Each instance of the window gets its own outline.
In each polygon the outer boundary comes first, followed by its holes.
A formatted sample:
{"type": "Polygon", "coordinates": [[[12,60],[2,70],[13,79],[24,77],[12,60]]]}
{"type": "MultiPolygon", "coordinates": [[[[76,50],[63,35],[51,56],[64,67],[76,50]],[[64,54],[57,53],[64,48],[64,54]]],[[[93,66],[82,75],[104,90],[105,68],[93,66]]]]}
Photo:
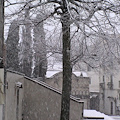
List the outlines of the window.
{"type": "Polygon", "coordinates": [[[105,76],[103,74],[103,84],[105,81],[105,76]]]}
{"type": "Polygon", "coordinates": [[[112,85],[113,83],[113,75],[110,75],[110,81],[112,85]]]}
{"type": "Polygon", "coordinates": [[[120,92],[119,94],[119,101],[120,99],[120,92]]]}
{"type": "Polygon", "coordinates": [[[109,85],[110,89],[113,89],[113,75],[110,75],[110,85],[109,83],[110,87],[109,85]]]}
{"type": "Polygon", "coordinates": [[[78,95],[78,93],[80,92],[76,91],[76,95],[78,95]]]}
{"type": "Polygon", "coordinates": [[[113,102],[111,102],[111,116],[113,113],[113,102]]]}
{"type": "Polygon", "coordinates": [[[86,95],[89,95],[89,93],[90,92],[86,91],[86,95]]]}
{"type": "Polygon", "coordinates": [[[120,87],[120,80],[119,82],[119,89],[120,87]]]}
{"type": "Polygon", "coordinates": [[[91,68],[88,64],[87,67],[87,71],[91,71],[91,68]]]}

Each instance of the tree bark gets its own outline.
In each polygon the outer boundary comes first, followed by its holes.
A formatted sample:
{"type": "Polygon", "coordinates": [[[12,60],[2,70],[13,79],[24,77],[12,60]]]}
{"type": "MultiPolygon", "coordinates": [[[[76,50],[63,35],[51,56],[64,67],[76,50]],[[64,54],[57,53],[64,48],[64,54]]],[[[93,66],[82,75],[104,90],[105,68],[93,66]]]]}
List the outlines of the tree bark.
{"type": "Polygon", "coordinates": [[[4,40],[4,0],[0,0],[0,57],[3,58],[3,54],[4,40]]]}
{"type": "Polygon", "coordinates": [[[70,101],[71,87],[71,83],[72,77],[71,79],[72,74],[72,70],[70,58],[70,51],[71,47],[70,36],[70,16],[68,11],[67,6],[65,1],[63,1],[63,13],[61,21],[62,25],[63,41],[63,81],[62,92],[61,107],[61,113],[60,120],[69,120],[70,112],[70,101]]]}

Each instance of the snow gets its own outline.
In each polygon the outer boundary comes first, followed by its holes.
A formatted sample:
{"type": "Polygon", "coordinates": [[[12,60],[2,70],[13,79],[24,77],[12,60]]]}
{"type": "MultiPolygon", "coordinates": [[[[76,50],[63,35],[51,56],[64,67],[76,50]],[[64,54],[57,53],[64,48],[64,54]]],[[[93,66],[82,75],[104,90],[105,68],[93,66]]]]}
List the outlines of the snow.
{"type": "Polygon", "coordinates": [[[17,87],[22,88],[22,83],[21,82],[17,82],[16,85],[17,87]]]}
{"type": "Polygon", "coordinates": [[[56,63],[54,64],[48,64],[48,70],[61,71],[62,71],[62,67],[61,63],[56,63]]]}
{"type": "Polygon", "coordinates": [[[104,120],[116,120],[114,119],[109,116],[105,115],[104,118],[104,120]]]}
{"type": "MultiPolygon", "coordinates": [[[[62,72],[62,62],[56,60],[56,59],[53,55],[52,53],[48,53],[47,55],[48,67],[46,75],[47,78],[49,78],[56,74],[57,73],[62,72]]],[[[79,76],[84,77],[88,77],[87,73],[83,71],[74,71],[73,74],[74,74],[78,77],[81,77],[79,76]]]]}
{"type": "MultiPolygon", "coordinates": [[[[50,78],[56,74],[57,73],[62,72],[62,69],[59,64],[57,65],[53,65],[55,66],[50,69],[50,67],[49,65],[49,69],[48,69],[46,74],[46,78],[50,78]]],[[[83,77],[88,77],[86,73],[84,72],[73,72],[73,74],[74,74],[78,77],[80,77],[82,73],[82,78],[83,77]]]]}
{"type": "Polygon", "coordinates": [[[50,78],[56,74],[62,71],[47,71],[46,76],[46,78],[50,78]]]}
{"type": "Polygon", "coordinates": [[[85,118],[104,118],[104,120],[115,120],[109,116],[104,114],[104,113],[99,112],[95,110],[86,110],[85,108],[83,115],[85,118]]]}
{"type": "Polygon", "coordinates": [[[110,116],[116,120],[120,120],[120,116],[110,116]]]}
{"type": "Polygon", "coordinates": [[[76,72],[72,72],[78,77],[80,77],[80,76],[84,77],[88,77],[87,73],[82,71],[83,72],[79,71],[74,71],[76,72]]]}
{"type": "Polygon", "coordinates": [[[23,36],[23,31],[22,31],[24,26],[22,25],[20,25],[19,28],[19,44],[23,42],[23,38],[22,40],[23,36]]]}

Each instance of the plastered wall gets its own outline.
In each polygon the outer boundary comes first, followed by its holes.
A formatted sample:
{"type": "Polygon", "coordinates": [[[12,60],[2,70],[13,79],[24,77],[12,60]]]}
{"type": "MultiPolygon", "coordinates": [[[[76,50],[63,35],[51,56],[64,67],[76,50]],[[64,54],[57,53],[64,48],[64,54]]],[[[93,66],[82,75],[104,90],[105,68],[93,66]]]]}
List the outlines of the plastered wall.
{"type": "MultiPolygon", "coordinates": [[[[5,120],[59,120],[60,118],[61,97],[61,93],[53,88],[52,88],[45,83],[43,82],[38,82],[32,79],[24,77],[24,75],[21,75],[17,73],[12,72],[8,71],[10,72],[7,72],[7,77],[8,87],[6,90],[6,101],[5,116],[5,120]],[[22,83],[22,88],[16,87],[16,83],[18,82],[22,83]]],[[[76,101],[75,98],[71,98],[70,116],[70,120],[82,120],[83,108],[83,103],[81,102],[76,101]]]]}

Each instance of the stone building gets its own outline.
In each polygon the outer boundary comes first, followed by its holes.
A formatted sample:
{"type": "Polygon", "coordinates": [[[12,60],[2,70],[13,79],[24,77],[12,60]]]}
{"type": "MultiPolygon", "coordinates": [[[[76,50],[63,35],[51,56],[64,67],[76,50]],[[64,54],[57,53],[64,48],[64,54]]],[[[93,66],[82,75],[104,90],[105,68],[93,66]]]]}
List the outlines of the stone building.
{"type": "Polygon", "coordinates": [[[120,115],[120,73],[119,75],[120,71],[118,69],[117,73],[111,74],[106,74],[102,71],[100,75],[100,111],[106,113],[104,114],[113,115],[120,115]]]}
{"type": "MultiPolygon", "coordinates": [[[[89,89],[90,79],[85,72],[73,72],[72,77],[72,88],[71,95],[72,95],[78,99],[79,100],[84,102],[85,103],[84,106],[85,109],[89,109],[90,105],[90,94],[89,89]]],[[[47,71],[46,77],[47,77],[45,81],[46,83],[55,88],[61,91],[62,91],[62,72],[58,71],[47,71]]]]}
{"type": "Polygon", "coordinates": [[[109,115],[120,115],[120,70],[118,68],[120,67],[118,64],[117,69],[117,71],[116,71],[112,69],[108,72],[104,71],[105,70],[98,68],[100,69],[93,69],[86,71],[88,75],[91,79],[90,90],[90,109],[94,109],[109,115]]]}

